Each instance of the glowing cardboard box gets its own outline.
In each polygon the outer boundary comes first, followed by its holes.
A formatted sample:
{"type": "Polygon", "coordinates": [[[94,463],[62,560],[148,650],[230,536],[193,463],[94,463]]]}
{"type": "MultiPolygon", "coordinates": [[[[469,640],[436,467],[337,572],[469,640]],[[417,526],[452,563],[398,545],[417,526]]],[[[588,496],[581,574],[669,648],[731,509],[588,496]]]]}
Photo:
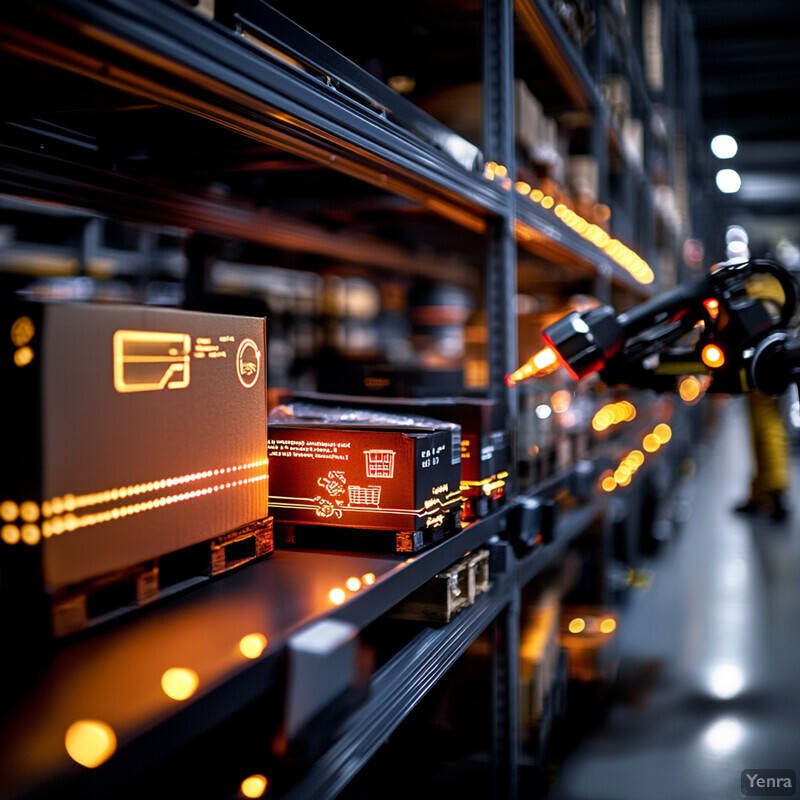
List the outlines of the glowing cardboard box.
{"type": "Polygon", "coordinates": [[[12,597],[43,592],[51,599],[56,635],[87,626],[93,619],[127,604],[140,605],[183,581],[218,573],[273,548],[268,516],[268,488],[265,319],[132,306],[55,303],[17,303],[3,306],[4,349],[2,419],[7,467],[0,492],[0,563],[3,590],[12,597]],[[126,570],[130,575],[134,596],[123,601],[126,570]],[[113,585],[118,599],[103,592],[113,585]]]}
{"type": "Polygon", "coordinates": [[[357,413],[350,415],[331,410],[321,412],[326,420],[271,413],[269,428],[269,455],[271,466],[271,488],[270,507],[276,522],[316,526],[322,525],[397,532],[398,551],[419,549],[423,542],[414,533],[451,531],[460,526],[460,426],[428,421],[429,425],[391,422],[393,415],[382,415],[383,424],[369,423],[357,413]]]}
{"type": "Polygon", "coordinates": [[[339,406],[372,409],[386,413],[420,415],[459,425],[461,429],[461,487],[463,499],[462,519],[466,521],[485,516],[491,505],[500,505],[505,498],[505,486],[509,471],[508,451],[503,421],[500,417],[500,405],[490,399],[466,397],[444,398],[400,398],[366,397],[320,393],[293,393],[294,398],[328,406],[339,406]]]}

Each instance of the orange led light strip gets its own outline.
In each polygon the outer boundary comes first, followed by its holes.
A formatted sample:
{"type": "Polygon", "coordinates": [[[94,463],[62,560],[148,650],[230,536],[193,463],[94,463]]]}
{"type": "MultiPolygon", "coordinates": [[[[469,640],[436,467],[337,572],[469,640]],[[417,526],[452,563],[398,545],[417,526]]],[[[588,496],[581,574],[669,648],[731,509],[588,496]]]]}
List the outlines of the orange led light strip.
{"type": "Polygon", "coordinates": [[[593,418],[592,423],[593,429],[599,432],[605,430],[613,425],[633,420],[636,415],[636,408],[628,401],[624,400],[611,404],[607,404],[597,412],[593,418]]]}
{"type": "MultiPolygon", "coordinates": [[[[601,477],[601,486],[604,491],[609,492],[613,491],[619,486],[627,486],[638,469],[643,464],[645,457],[641,450],[636,449],[631,451],[620,463],[615,471],[607,470],[601,477]]],[[[672,431],[670,426],[665,423],[658,423],[652,431],[643,437],[642,448],[649,454],[653,454],[672,439],[672,431]]]]}
{"type": "Polygon", "coordinates": [[[70,494],[43,501],[41,508],[43,517],[48,517],[103,503],[114,502],[118,500],[171,487],[204,480],[210,477],[232,474],[242,471],[259,468],[268,464],[268,458],[239,465],[218,468],[137,484],[77,496],[70,494]]]}
{"type": "Polygon", "coordinates": [[[470,481],[462,480],[460,484],[462,491],[464,491],[474,487],[480,489],[486,494],[490,494],[497,489],[504,487],[509,473],[503,472],[494,476],[478,481],[470,481]]]}
{"type": "MultiPolygon", "coordinates": [[[[460,488],[458,492],[449,492],[444,501],[438,498],[427,500],[422,508],[417,509],[380,507],[381,506],[358,506],[342,504],[331,505],[332,511],[331,515],[337,512],[380,512],[386,514],[411,514],[421,517],[430,516],[461,502],[462,498],[460,488]]],[[[270,495],[270,505],[275,508],[280,508],[306,510],[316,510],[319,506],[319,498],[270,495]]]]}
{"type": "Polygon", "coordinates": [[[98,512],[78,516],[70,513],[47,520],[42,525],[42,535],[46,538],[53,535],[58,535],[66,531],[72,531],[162,507],[184,501],[191,500],[213,493],[266,480],[267,473],[177,494],[165,496],[98,512]]]}
{"type": "Polygon", "coordinates": [[[44,501],[40,505],[30,500],[18,505],[9,499],[0,503],[0,516],[5,524],[0,531],[0,539],[10,545],[21,541],[31,545],[38,544],[41,539],[88,527],[216,493],[268,480],[268,471],[246,477],[238,477],[242,472],[259,469],[268,466],[268,458],[247,463],[213,469],[82,495],[67,494],[44,501]],[[212,485],[125,504],[95,512],[78,515],[75,511],[139,496],[149,493],[217,477],[222,479],[212,485]],[[24,522],[21,528],[14,523],[20,520],[24,522]],[[37,523],[40,517],[45,518],[40,527],[37,523]]]}
{"type": "MultiPolygon", "coordinates": [[[[515,186],[518,193],[529,197],[532,201],[553,212],[562,222],[588,241],[595,245],[639,282],[643,284],[653,283],[654,274],[650,266],[636,253],[616,239],[612,239],[600,226],[589,222],[563,203],[556,204],[554,198],[545,194],[539,189],[531,189],[530,185],[522,181],[518,181],[515,186]]],[[[507,168],[494,162],[488,162],[484,169],[484,176],[490,180],[499,180],[504,189],[511,189],[511,183],[507,173],[507,168]]]]}

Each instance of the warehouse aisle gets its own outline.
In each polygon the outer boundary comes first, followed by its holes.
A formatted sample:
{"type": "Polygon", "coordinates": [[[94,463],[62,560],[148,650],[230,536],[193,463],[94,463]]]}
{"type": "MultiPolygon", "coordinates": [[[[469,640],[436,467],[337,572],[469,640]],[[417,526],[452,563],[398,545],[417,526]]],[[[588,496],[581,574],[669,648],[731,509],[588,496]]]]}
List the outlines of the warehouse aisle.
{"type": "Polygon", "coordinates": [[[617,688],[608,714],[596,731],[580,741],[560,764],[548,800],[724,800],[741,797],[742,770],[800,769],[800,636],[797,626],[800,615],[800,471],[794,454],[792,513],[780,524],[749,519],[730,511],[746,492],[750,468],[747,422],[742,398],[732,398],[723,409],[722,423],[698,458],[696,476],[686,487],[688,517],[677,535],[652,564],[653,581],[649,589],[635,595],[624,613],[619,638],[622,658],[617,688]]]}

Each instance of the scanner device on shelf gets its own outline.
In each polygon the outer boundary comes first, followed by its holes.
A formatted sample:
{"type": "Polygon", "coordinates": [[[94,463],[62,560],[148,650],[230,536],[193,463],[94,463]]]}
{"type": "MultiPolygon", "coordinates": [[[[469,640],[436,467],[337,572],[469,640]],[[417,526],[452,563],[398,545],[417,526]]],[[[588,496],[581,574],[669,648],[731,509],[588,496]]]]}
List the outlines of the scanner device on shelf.
{"type": "Polygon", "coordinates": [[[562,365],[576,381],[597,373],[608,384],[667,391],[675,389],[680,378],[689,374],[709,376],[709,392],[739,394],[758,389],[769,394],[781,394],[800,373],[800,341],[791,327],[800,296],[795,280],[784,268],[768,260],[754,259],[743,261],[731,261],[715,265],[707,274],[618,314],[607,304],[582,312],[572,312],[543,330],[542,336],[547,346],[507,379],[510,384],[549,373],[562,365]]]}

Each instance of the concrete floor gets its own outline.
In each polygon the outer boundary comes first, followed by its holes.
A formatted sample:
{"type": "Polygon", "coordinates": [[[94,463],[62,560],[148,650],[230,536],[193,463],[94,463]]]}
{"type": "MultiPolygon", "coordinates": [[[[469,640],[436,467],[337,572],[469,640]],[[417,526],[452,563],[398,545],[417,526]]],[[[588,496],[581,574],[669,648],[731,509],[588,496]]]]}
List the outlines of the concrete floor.
{"type": "Polygon", "coordinates": [[[724,407],[720,423],[698,455],[695,475],[683,488],[683,522],[648,567],[652,572],[652,584],[632,597],[619,625],[620,667],[611,705],[597,729],[577,742],[559,764],[547,800],[722,800],[741,797],[742,770],[791,769],[800,774],[800,472],[798,455],[794,453],[792,510],[786,522],[777,523],[747,518],[730,510],[747,494],[751,463],[743,398],[732,398],[724,407]]]}

